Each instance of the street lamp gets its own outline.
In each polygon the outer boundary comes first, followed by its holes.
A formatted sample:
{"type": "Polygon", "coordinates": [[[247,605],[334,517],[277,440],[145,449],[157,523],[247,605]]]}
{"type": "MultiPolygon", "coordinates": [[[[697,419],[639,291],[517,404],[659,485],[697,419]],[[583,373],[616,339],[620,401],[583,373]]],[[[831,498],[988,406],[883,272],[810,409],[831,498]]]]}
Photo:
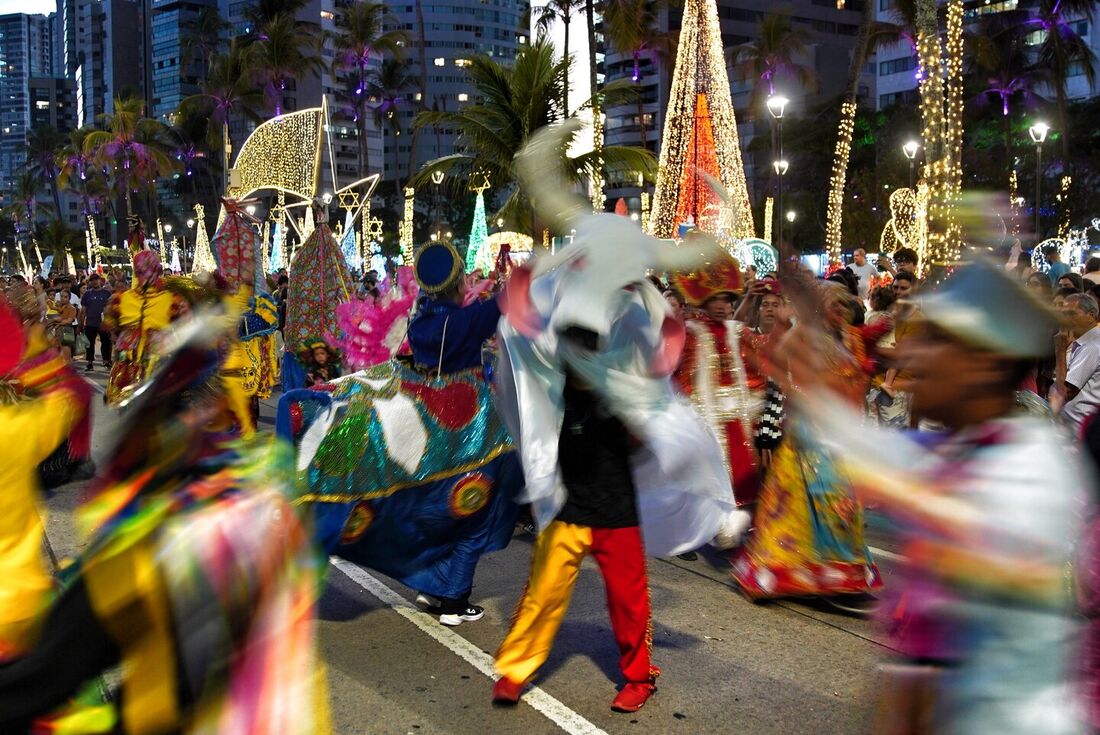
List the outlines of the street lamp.
{"type": "Polygon", "coordinates": [[[786,218],[789,223],[793,223],[796,219],[797,215],[795,211],[791,210],[786,213],[786,218]]]}
{"type": "MultiPolygon", "coordinates": [[[[186,263],[187,247],[188,236],[185,234],[183,237],[183,244],[181,252],[181,267],[185,273],[189,270],[186,263]]],[[[196,223],[194,219],[188,219],[186,224],[189,231],[193,229],[196,223]]]]}
{"type": "Polygon", "coordinates": [[[916,156],[920,148],[920,144],[914,140],[910,140],[902,146],[903,153],[909,161],[909,188],[912,189],[914,185],[914,169],[916,156]]]}
{"type": "Polygon", "coordinates": [[[777,243],[782,244],[782,214],[783,176],[786,172],[788,165],[783,156],[782,123],[785,109],[789,101],[784,95],[772,94],[766,101],[767,110],[776,122],[774,130],[775,136],[773,143],[774,154],[776,159],[773,165],[778,176],[777,191],[777,202],[776,217],[779,224],[777,228],[777,243]]]}
{"type": "MultiPolygon", "coordinates": [[[[247,205],[246,208],[246,213],[251,216],[254,216],[256,212],[256,208],[255,205],[247,205]]],[[[328,200],[331,201],[331,196],[328,200]]]]}
{"type": "Polygon", "coordinates": [[[789,168],[789,162],[784,159],[778,159],[773,162],[773,168],[778,178],[777,189],[777,200],[775,210],[775,215],[777,223],[776,230],[777,236],[774,245],[779,249],[782,243],[783,217],[782,219],[783,205],[783,179],[789,168]]]}
{"type": "Polygon", "coordinates": [[[1035,234],[1037,241],[1041,239],[1040,230],[1040,206],[1041,184],[1041,161],[1042,145],[1045,140],[1050,129],[1049,125],[1044,122],[1039,121],[1029,127],[1029,135],[1037,147],[1036,162],[1035,201],[1034,203],[1035,215],[1035,234]]]}

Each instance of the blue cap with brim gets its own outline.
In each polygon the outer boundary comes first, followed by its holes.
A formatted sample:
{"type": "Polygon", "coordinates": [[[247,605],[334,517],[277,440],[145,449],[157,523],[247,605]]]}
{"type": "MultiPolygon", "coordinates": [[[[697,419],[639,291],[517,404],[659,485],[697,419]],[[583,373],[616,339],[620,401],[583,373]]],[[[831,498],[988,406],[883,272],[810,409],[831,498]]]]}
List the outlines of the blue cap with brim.
{"type": "Polygon", "coordinates": [[[446,291],[457,283],[463,274],[463,264],[456,249],[448,243],[434,242],[425,245],[417,251],[414,261],[414,272],[416,280],[423,291],[434,294],[446,291]]]}
{"type": "Polygon", "coordinates": [[[922,299],[921,309],[927,321],[958,339],[980,349],[1009,357],[1024,359],[1045,357],[1053,351],[1053,334],[1059,327],[1058,317],[1053,310],[1037,299],[999,267],[981,259],[963,265],[948,279],[937,293],[922,299]]]}

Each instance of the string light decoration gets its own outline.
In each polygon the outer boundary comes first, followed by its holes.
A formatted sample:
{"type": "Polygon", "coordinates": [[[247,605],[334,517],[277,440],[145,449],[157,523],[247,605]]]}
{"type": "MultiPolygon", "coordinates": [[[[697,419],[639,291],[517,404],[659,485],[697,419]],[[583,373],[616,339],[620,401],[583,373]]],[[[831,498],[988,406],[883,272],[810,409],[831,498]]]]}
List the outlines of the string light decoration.
{"type": "Polygon", "coordinates": [[[698,162],[689,157],[689,147],[694,141],[696,154],[702,153],[696,121],[696,116],[701,94],[706,103],[718,173],[717,178],[728,191],[733,209],[733,237],[751,237],[755,234],[726,66],[715,0],[685,0],[669,104],[663,127],[657,180],[648,230],[657,238],[672,239],[678,228],[681,196],[694,195],[695,188],[706,185],[698,179],[689,193],[681,189],[685,169],[694,175],[698,162]]]}
{"type": "MultiPolygon", "coordinates": [[[[843,205],[844,192],[846,185],[846,175],[850,159],[850,151],[857,106],[855,101],[846,100],[842,103],[840,120],[831,176],[827,207],[826,236],[826,252],[829,265],[841,264],[843,205]]],[[[765,226],[770,227],[770,216],[765,226]]]]}
{"type": "Polygon", "coordinates": [[[754,265],[759,276],[778,271],[778,251],[767,241],[755,238],[749,238],[738,241],[732,253],[738,260],[743,267],[754,265]]]}
{"type": "Polygon", "coordinates": [[[210,245],[209,237],[205,227],[205,211],[202,204],[194,204],[196,228],[195,250],[191,270],[192,274],[207,273],[215,272],[217,266],[210,245]]]}
{"type": "MultiPolygon", "coordinates": [[[[590,173],[590,194],[593,211],[598,213],[604,211],[605,205],[605,179],[603,175],[603,160],[601,155],[597,155],[592,169],[590,173]]],[[[598,100],[594,98],[594,102],[592,106],[593,124],[593,143],[594,149],[598,154],[602,152],[604,137],[604,127],[603,116],[598,105],[598,100]]]]}
{"type": "Polygon", "coordinates": [[[772,242],[772,233],[774,210],[774,198],[769,196],[765,199],[763,238],[764,242],[772,242]]]}
{"type": "Polygon", "coordinates": [[[1009,178],[1010,209],[1011,223],[1011,234],[1013,238],[1018,237],[1020,230],[1020,220],[1019,216],[1020,210],[1020,206],[1018,190],[1018,177],[1017,172],[1014,168],[1010,173],[1009,178]]]}
{"type": "Polygon", "coordinates": [[[491,271],[495,265],[502,245],[508,244],[510,248],[510,253],[517,261],[528,258],[533,253],[534,241],[530,236],[521,233],[508,231],[494,233],[487,238],[484,245],[486,256],[486,262],[490,264],[487,272],[491,271]]]}
{"type": "Polygon", "coordinates": [[[648,231],[651,213],[650,204],[650,197],[648,192],[643,191],[640,196],[641,214],[640,220],[643,231],[648,231]]]}
{"type": "Polygon", "coordinates": [[[964,13],[963,0],[951,0],[947,7],[945,53],[946,78],[945,143],[948,162],[945,198],[946,235],[940,252],[933,254],[940,263],[949,264],[957,262],[961,252],[962,229],[956,219],[956,208],[961,196],[962,176],[963,97],[964,89],[963,67],[964,57],[963,29],[964,13]]]}
{"type": "Polygon", "coordinates": [[[86,245],[89,268],[95,267],[98,263],[98,250],[100,244],[93,217],[89,214],[87,218],[86,241],[86,245]]]}
{"type": "Polygon", "coordinates": [[[474,211],[470,234],[468,240],[465,264],[466,272],[470,273],[480,266],[479,262],[484,260],[483,252],[484,245],[488,237],[488,228],[486,219],[484,193],[489,187],[488,177],[484,177],[482,183],[471,188],[476,192],[474,211]]]}
{"type": "Polygon", "coordinates": [[[883,229],[880,239],[879,252],[886,254],[892,253],[899,248],[906,247],[915,250],[918,255],[918,272],[921,272],[922,265],[927,256],[927,208],[928,186],[922,183],[916,189],[902,188],[896,189],[889,198],[890,217],[883,229]]]}
{"type": "Polygon", "coordinates": [[[700,174],[704,173],[718,180],[720,175],[717,153],[706,94],[700,92],[697,96],[693,121],[694,133],[688,138],[685,158],[686,164],[680,172],[679,193],[675,217],[675,223],[694,222],[699,229],[713,233],[717,232],[719,227],[714,218],[722,203],[718,195],[700,174]]]}
{"type": "Polygon", "coordinates": [[[1069,196],[1072,180],[1070,176],[1064,175],[1061,180],[1061,189],[1058,198],[1061,204],[1061,210],[1062,218],[1059,225],[1058,237],[1063,238],[1068,238],[1070,229],[1071,211],[1069,201],[1069,196]]]}
{"type": "Polygon", "coordinates": [[[180,259],[180,249],[178,243],[178,239],[174,237],[171,244],[171,260],[169,268],[173,273],[182,273],[182,269],[180,259]]]}
{"type": "Polygon", "coordinates": [[[165,242],[164,229],[162,221],[158,216],[156,222],[157,236],[159,247],[159,253],[162,264],[167,261],[167,256],[165,248],[165,242]]]}
{"type": "Polygon", "coordinates": [[[322,136],[326,121],[325,108],[318,107],[278,116],[259,125],[249,136],[239,151],[232,170],[232,183],[226,194],[235,199],[244,199],[263,188],[288,193],[310,201],[315,195],[321,168],[322,136]]]}
{"type": "Polygon", "coordinates": [[[1081,251],[1083,246],[1087,246],[1087,229],[1069,231],[1066,238],[1049,238],[1039,243],[1032,251],[1031,263],[1034,270],[1044,273],[1049,272],[1051,263],[1046,258],[1044,251],[1050,248],[1057,248],[1061,257],[1061,261],[1074,270],[1081,265],[1081,251]]]}
{"type": "Polygon", "coordinates": [[[405,264],[411,267],[413,264],[413,225],[415,188],[407,187],[404,191],[405,196],[404,209],[404,217],[400,226],[400,246],[405,264]]]}
{"type": "Polygon", "coordinates": [[[285,237],[285,224],[281,221],[277,220],[273,225],[272,243],[269,258],[269,272],[276,272],[285,267],[283,254],[285,237]]]}

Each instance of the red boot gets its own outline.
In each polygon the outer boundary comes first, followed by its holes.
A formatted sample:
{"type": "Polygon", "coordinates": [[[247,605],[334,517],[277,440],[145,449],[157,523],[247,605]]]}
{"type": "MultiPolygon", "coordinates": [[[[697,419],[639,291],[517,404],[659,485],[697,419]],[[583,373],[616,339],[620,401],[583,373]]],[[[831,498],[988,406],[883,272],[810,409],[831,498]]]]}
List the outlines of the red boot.
{"type": "Polygon", "coordinates": [[[618,712],[635,712],[641,709],[647,701],[656,691],[655,685],[651,682],[644,683],[627,683],[619,692],[613,701],[611,709],[618,712]]]}
{"type": "Polygon", "coordinates": [[[524,685],[515,683],[506,677],[502,677],[496,681],[493,687],[492,694],[492,700],[494,704],[511,705],[517,704],[523,691],[524,685]]]}

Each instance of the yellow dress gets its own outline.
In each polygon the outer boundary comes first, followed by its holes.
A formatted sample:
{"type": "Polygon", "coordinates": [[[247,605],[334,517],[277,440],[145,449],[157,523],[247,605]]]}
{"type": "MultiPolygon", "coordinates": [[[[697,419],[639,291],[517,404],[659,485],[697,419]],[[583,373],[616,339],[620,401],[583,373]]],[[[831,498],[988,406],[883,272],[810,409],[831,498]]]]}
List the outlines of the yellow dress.
{"type": "Polygon", "coordinates": [[[106,402],[113,405],[120,402],[135,387],[143,382],[155,369],[159,354],[158,342],[165,329],[186,309],[182,298],[168,291],[152,288],[145,291],[130,289],[112,298],[105,310],[104,325],[115,333],[115,346],[114,363],[106,391],[106,402]]]}

